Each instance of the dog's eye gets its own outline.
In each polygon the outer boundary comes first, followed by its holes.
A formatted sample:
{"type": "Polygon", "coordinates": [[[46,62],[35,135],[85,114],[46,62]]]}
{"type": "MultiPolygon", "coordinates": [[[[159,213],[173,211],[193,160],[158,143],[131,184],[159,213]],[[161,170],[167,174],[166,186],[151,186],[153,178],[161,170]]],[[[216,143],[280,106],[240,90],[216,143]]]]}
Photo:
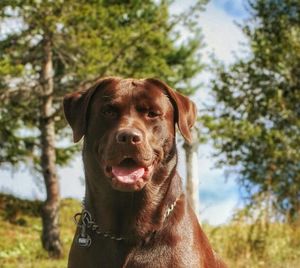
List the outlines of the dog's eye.
{"type": "Polygon", "coordinates": [[[139,107],[138,106],[137,111],[141,113],[148,118],[155,118],[160,116],[161,114],[158,110],[147,107],[139,107]]]}
{"type": "Polygon", "coordinates": [[[150,118],[155,118],[159,116],[160,114],[157,112],[152,111],[148,111],[147,116],[150,118]]]}
{"type": "Polygon", "coordinates": [[[101,111],[101,112],[105,117],[109,117],[111,118],[116,117],[117,113],[116,109],[114,107],[110,106],[105,106],[101,111]]]}

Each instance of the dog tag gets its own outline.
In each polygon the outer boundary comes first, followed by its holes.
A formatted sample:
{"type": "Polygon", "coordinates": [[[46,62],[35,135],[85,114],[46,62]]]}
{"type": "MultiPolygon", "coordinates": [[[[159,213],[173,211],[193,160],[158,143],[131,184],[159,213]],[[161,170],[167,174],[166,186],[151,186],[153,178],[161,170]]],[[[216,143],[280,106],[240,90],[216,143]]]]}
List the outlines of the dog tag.
{"type": "Polygon", "coordinates": [[[77,244],[82,247],[89,247],[91,244],[91,239],[89,235],[87,234],[84,236],[83,237],[80,233],[77,238],[77,244]]]}
{"type": "Polygon", "coordinates": [[[79,246],[84,247],[89,247],[91,244],[91,240],[90,236],[86,233],[86,228],[87,228],[85,224],[84,223],[81,227],[81,231],[78,236],[77,238],[77,242],[79,246]]]}

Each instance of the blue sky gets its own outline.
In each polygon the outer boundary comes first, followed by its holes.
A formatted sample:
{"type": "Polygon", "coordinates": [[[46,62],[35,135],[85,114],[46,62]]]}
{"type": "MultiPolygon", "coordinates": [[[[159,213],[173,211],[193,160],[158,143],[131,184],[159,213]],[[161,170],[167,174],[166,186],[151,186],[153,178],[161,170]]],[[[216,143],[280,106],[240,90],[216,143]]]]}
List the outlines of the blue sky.
{"type": "MultiPolygon", "coordinates": [[[[209,64],[210,62],[210,55],[213,53],[216,58],[224,62],[224,64],[229,64],[235,62],[235,54],[242,58],[247,49],[241,47],[241,43],[245,43],[246,40],[236,23],[240,23],[249,16],[245,8],[246,0],[237,0],[233,1],[225,0],[213,0],[207,5],[206,10],[202,15],[199,22],[201,26],[206,45],[203,53],[203,60],[209,64]]],[[[213,152],[212,146],[206,145],[202,145],[199,149],[198,155],[199,161],[200,199],[200,221],[207,221],[212,224],[220,224],[228,221],[232,215],[233,211],[238,207],[242,206],[243,202],[240,196],[240,191],[233,175],[226,179],[224,174],[224,170],[217,169],[215,166],[215,160],[212,156],[213,152]]],[[[204,88],[198,91],[194,99],[200,108],[204,104],[210,101],[208,93],[209,84],[212,74],[207,71],[202,73],[199,78],[204,84],[204,88]]]]}
{"type": "Polygon", "coordinates": [[[213,0],[212,3],[214,5],[218,8],[224,11],[229,16],[233,18],[240,19],[245,18],[248,16],[247,7],[247,1],[245,0],[213,0]]]}
{"type": "MultiPolygon", "coordinates": [[[[248,16],[245,6],[245,0],[212,0],[207,6],[199,21],[202,28],[205,40],[206,46],[203,52],[203,60],[209,63],[209,55],[212,53],[226,64],[232,63],[234,60],[233,51],[240,51],[240,43],[246,40],[239,29],[234,22],[240,22],[248,16]]],[[[212,224],[220,224],[229,220],[235,207],[240,207],[242,202],[240,197],[239,190],[234,178],[225,179],[224,171],[215,168],[215,161],[211,156],[213,151],[212,147],[208,145],[202,145],[199,149],[198,156],[199,160],[200,200],[200,221],[207,221],[212,224]]],[[[37,199],[45,199],[45,192],[41,178],[33,178],[26,169],[27,168],[23,167],[14,173],[10,169],[0,171],[0,191],[11,193],[24,198],[37,199]]],[[[63,197],[70,197],[83,198],[84,192],[82,165],[80,157],[77,157],[71,166],[59,169],[59,173],[61,189],[61,193],[63,197]]],[[[187,0],[185,1],[177,0],[172,8],[172,12],[176,13],[194,2],[194,0],[187,0]]],[[[199,90],[194,99],[200,107],[204,103],[208,100],[207,90],[199,90]]],[[[209,86],[210,73],[204,72],[198,77],[204,84],[207,89],[209,86]]],[[[181,176],[185,178],[184,157],[181,151],[179,169],[181,176]]]]}

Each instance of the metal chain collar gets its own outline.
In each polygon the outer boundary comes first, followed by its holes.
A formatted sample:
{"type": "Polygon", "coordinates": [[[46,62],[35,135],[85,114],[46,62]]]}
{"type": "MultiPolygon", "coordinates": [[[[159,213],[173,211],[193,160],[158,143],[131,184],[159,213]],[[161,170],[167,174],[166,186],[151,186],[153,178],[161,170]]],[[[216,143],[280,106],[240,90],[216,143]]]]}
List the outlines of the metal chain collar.
{"type": "Polygon", "coordinates": [[[174,209],[177,203],[178,199],[179,198],[177,198],[166,211],[164,215],[164,219],[163,217],[164,221],[165,221],[165,220],[171,213],[174,209]]]}
{"type": "Polygon", "coordinates": [[[82,209],[84,210],[80,213],[76,213],[74,216],[74,220],[77,226],[81,228],[82,230],[85,227],[95,232],[99,235],[101,235],[106,238],[109,238],[113,240],[120,241],[126,239],[122,237],[118,237],[114,235],[109,232],[105,232],[101,231],[99,225],[96,224],[91,215],[90,212],[85,209],[82,209]],[[81,219],[78,220],[78,217],[81,216],[81,219]]]}
{"type": "MultiPolygon", "coordinates": [[[[77,226],[81,229],[76,241],[80,246],[85,247],[89,247],[91,244],[91,240],[90,236],[86,233],[86,229],[90,229],[95,232],[95,233],[104,237],[104,238],[108,238],[112,240],[119,241],[125,240],[126,238],[120,236],[120,237],[116,236],[113,234],[109,232],[104,232],[100,230],[100,228],[92,218],[91,214],[88,210],[84,209],[80,213],[76,213],[74,216],[74,221],[77,226]]],[[[163,217],[163,221],[167,220],[166,219],[171,213],[174,209],[177,203],[178,199],[178,197],[167,209],[163,217]]]]}

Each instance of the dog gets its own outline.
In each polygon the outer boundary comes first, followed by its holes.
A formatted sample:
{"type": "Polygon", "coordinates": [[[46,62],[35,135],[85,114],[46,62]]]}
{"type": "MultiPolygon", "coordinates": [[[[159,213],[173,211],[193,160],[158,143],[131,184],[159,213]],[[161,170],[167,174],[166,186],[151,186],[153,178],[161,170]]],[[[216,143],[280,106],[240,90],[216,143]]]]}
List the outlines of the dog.
{"type": "Polygon", "coordinates": [[[69,255],[68,268],[116,268],[123,267],[133,268],[137,267],[170,268],[184,267],[189,268],[221,268],[226,266],[215,254],[198,222],[197,218],[190,206],[183,191],[181,179],[176,170],[177,162],[177,153],[175,140],[176,124],[184,139],[191,143],[191,130],[196,120],[196,105],[186,97],[175,91],[165,83],[157,79],[124,79],[116,77],[109,77],[100,80],[91,88],[69,94],[64,97],[64,109],[65,117],[72,129],[75,143],[84,138],[82,155],[86,180],[85,198],[82,212],[75,215],[77,227],[69,255]]]}

